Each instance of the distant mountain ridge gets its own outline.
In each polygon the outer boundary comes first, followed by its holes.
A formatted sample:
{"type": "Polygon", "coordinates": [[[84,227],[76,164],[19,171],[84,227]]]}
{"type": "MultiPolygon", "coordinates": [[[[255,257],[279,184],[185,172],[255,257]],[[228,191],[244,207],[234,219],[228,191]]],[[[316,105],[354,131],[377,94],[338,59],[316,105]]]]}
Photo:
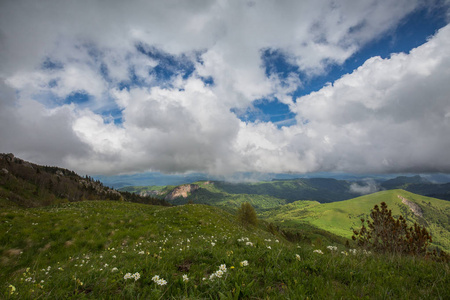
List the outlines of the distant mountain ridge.
{"type": "Polygon", "coordinates": [[[300,200],[311,200],[326,203],[347,200],[358,196],[384,190],[401,189],[425,196],[446,200],[450,200],[450,183],[440,184],[433,183],[422,177],[417,175],[412,177],[402,176],[393,179],[376,181],[372,180],[355,181],[341,180],[330,178],[277,179],[272,181],[252,183],[232,183],[221,181],[202,181],[176,186],[157,187],[153,186],[145,187],[126,187],[119,190],[137,193],[141,195],[150,195],[162,198],[174,204],[183,204],[189,202],[200,203],[235,208],[245,201],[250,202],[256,209],[266,209],[300,200]],[[189,190],[182,194],[176,192],[176,190],[189,190]],[[187,188],[193,184],[197,187],[195,189],[187,188]]]}

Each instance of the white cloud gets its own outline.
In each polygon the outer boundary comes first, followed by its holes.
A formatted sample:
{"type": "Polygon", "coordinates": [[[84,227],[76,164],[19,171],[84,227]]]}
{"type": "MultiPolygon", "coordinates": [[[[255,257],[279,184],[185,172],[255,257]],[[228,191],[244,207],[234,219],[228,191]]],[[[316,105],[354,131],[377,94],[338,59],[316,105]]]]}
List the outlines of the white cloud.
{"type": "Polygon", "coordinates": [[[309,77],[324,73],[328,65],[342,63],[368,42],[378,38],[425,1],[286,1],[283,5],[270,1],[149,1],[139,2],[109,1],[106,6],[102,1],[18,1],[0,3],[0,116],[0,151],[13,152],[27,159],[61,165],[87,173],[135,172],[153,170],[168,172],[203,171],[218,174],[238,171],[261,172],[306,172],[328,170],[359,171],[398,171],[410,168],[424,170],[450,170],[448,155],[441,150],[449,147],[448,66],[448,28],[444,29],[427,43],[408,54],[397,54],[388,59],[372,58],[357,70],[317,92],[293,101],[290,94],[303,84],[294,71],[285,80],[276,74],[267,75],[261,56],[265,49],[278,50],[309,77]],[[275,97],[297,114],[297,125],[279,128],[271,123],[243,123],[230,110],[234,108],[246,110],[257,99],[275,97]],[[162,63],[158,57],[149,57],[136,49],[137,44],[155,48],[169,56],[185,58],[195,69],[188,79],[179,72],[164,80],[148,74],[162,63]],[[76,91],[89,94],[89,102],[60,105],[62,100],[76,91]],[[113,124],[103,112],[119,108],[123,124],[113,124]],[[46,59],[59,63],[60,67],[53,69],[40,68],[46,59]],[[213,78],[214,85],[205,85],[200,77],[213,78]],[[124,82],[130,85],[128,89],[120,89],[124,82]],[[200,61],[196,60],[195,53],[199,53],[200,61]],[[132,69],[136,78],[131,78],[132,69]]]}
{"type": "Polygon", "coordinates": [[[361,184],[355,182],[350,185],[350,192],[353,193],[362,195],[374,193],[379,191],[380,189],[376,182],[372,179],[366,179],[368,180],[363,180],[362,184],[361,184]]]}
{"type": "Polygon", "coordinates": [[[310,138],[315,141],[315,150],[323,158],[322,168],[326,170],[365,171],[379,172],[394,171],[450,171],[449,156],[446,150],[450,145],[450,123],[446,115],[450,110],[448,98],[450,88],[447,83],[450,79],[449,69],[450,65],[450,25],[438,31],[440,32],[424,45],[412,50],[410,54],[395,54],[390,59],[372,58],[352,73],[344,76],[333,84],[307,96],[297,99],[296,111],[299,124],[308,120],[305,130],[310,132],[310,138]],[[321,141],[325,136],[328,141],[325,146],[321,141]]]}

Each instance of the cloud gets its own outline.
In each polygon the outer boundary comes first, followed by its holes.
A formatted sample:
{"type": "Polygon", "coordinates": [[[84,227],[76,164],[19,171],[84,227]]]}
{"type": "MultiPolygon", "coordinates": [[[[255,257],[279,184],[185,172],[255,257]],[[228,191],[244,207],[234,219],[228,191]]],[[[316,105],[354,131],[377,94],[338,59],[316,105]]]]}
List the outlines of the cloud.
{"type": "Polygon", "coordinates": [[[3,103],[0,110],[0,134],[2,142],[0,151],[6,152],[10,149],[14,150],[14,154],[20,157],[24,157],[34,162],[49,165],[63,165],[68,166],[66,159],[69,157],[83,157],[88,154],[90,150],[87,144],[80,140],[74,132],[72,126],[74,119],[74,107],[65,105],[54,109],[46,109],[43,105],[36,101],[32,100],[21,100],[15,105],[10,105],[3,103]]]}
{"type": "Polygon", "coordinates": [[[350,192],[353,193],[363,195],[374,193],[379,191],[380,189],[379,187],[373,179],[366,179],[361,186],[359,183],[355,183],[355,182],[350,185],[350,192]]]}
{"type": "Polygon", "coordinates": [[[106,5],[101,1],[18,1],[0,3],[0,149],[40,163],[61,165],[83,173],[98,174],[131,173],[152,170],[172,173],[199,171],[220,175],[236,172],[286,172],[345,171],[383,172],[417,170],[450,170],[448,155],[443,150],[449,147],[448,69],[448,28],[443,29],[427,43],[408,54],[397,54],[388,59],[372,58],[358,69],[319,91],[295,100],[291,93],[304,86],[300,74],[306,79],[325,74],[329,66],[343,63],[365,45],[395,27],[403,18],[426,2],[407,0],[356,1],[286,1],[281,5],[268,1],[249,2],[239,1],[163,1],[132,2],[110,1],[106,5]],[[269,122],[248,123],[241,121],[233,111],[246,111],[259,99],[276,100],[287,105],[296,116],[297,125],[279,127],[269,122]],[[279,51],[293,71],[283,75],[265,66],[264,51],[279,51]],[[85,95],[83,102],[70,98],[79,94],[85,95]]]}
{"type": "Polygon", "coordinates": [[[450,87],[446,83],[450,78],[449,68],[450,60],[448,53],[450,46],[450,26],[446,26],[425,44],[413,50],[408,54],[402,53],[393,55],[387,59],[373,57],[352,73],[344,76],[333,84],[323,88],[319,91],[297,99],[296,111],[298,124],[307,123],[304,128],[314,144],[315,151],[322,160],[321,169],[328,170],[386,172],[436,172],[441,171],[446,172],[450,171],[449,154],[446,150],[450,145],[450,104],[447,96],[450,92],[450,87]]]}

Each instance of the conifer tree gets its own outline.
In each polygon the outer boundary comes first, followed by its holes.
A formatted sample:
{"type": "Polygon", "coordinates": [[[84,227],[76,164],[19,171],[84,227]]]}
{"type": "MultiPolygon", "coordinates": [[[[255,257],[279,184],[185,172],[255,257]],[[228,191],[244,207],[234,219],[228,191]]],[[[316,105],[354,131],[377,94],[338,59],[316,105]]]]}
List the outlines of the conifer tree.
{"type": "Polygon", "coordinates": [[[367,220],[367,228],[365,225],[366,221],[361,218],[362,226],[360,230],[354,230],[352,239],[356,241],[358,245],[364,248],[372,250],[376,252],[385,253],[407,254],[414,255],[425,255],[427,252],[427,246],[432,242],[431,236],[425,228],[415,223],[412,227],[408,227],[405,219],[400,215],[396,220],[392,215],[392,211],[388,209],[387,204],[383,201],[380,207],[376,204],[371,212],[370,216],[372,220],[367,220]]]}

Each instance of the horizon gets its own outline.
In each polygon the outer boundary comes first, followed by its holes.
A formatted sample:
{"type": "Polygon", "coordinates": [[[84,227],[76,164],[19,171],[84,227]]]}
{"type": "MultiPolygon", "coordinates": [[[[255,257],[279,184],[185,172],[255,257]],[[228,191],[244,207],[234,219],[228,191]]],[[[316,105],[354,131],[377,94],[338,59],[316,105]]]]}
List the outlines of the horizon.
{"type": "Polygon", "coordinates": [[[221,1],[133,3],[91,1],[87,4],[48,0],[31,3],[19,0],[0,3],[0,152],[13,153],[22,159],[43,165],[56,165],[98,178],[113,178],[132,174],[141,181],[152,173],[157,180],[201,174],[214,178],[239,178],[243,181],[287,174],[310,176],[314,174],[388,174],[450,174],[450,71],[450,1],[377,1],[370,3],[347,1],[304,2],[288,1],[276,5],[270,2],[221,1]]]}

